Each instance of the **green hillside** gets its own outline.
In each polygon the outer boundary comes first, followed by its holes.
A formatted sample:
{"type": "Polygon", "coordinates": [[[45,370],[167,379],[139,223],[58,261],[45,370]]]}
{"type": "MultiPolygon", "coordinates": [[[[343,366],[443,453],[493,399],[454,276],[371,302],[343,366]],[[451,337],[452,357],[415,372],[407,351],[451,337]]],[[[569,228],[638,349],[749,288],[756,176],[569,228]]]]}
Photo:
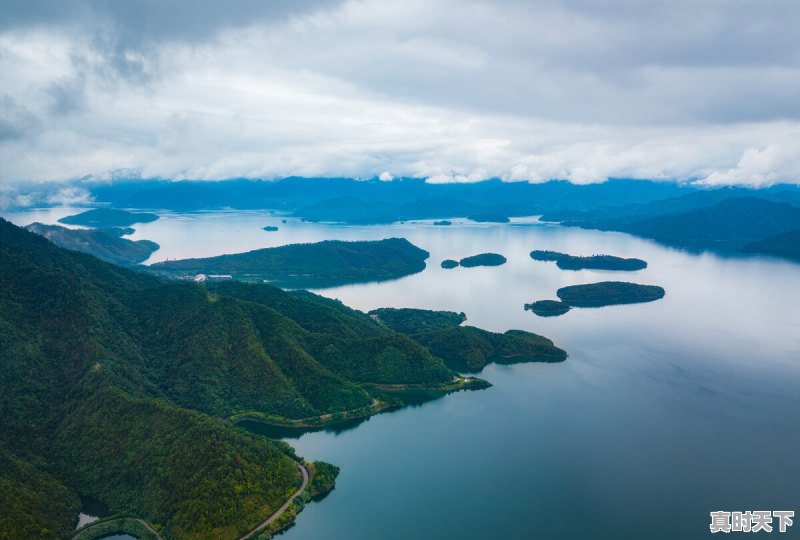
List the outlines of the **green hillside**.
{"type": "Polygon", "coordinates": [[[185,282],[165,282],[152,275],[110,265],[88,255],[60,249],[44,239],[0,219],[0,414],[1,538],[67,538],[76,524],[79,494],[92,496],[108,505],[112,513],[127,513],[147,519],[167,538],[235,538],[276,509],[299,484],[299,473],[290,458],[267,440],[238,429],[223,418],[241,411],[257,411],[274,417],[301,418],[367,406],[373,399],[361,383],[440,385],[452,381],[453,373],[419,343],[380,325],[368,317],[337,302],[304,292],[289,293],[264,284],[220,283],[207,287],[185,282]]]}
{"type": "Polygon", "coordinates": [[[146,240],[133,241],[119,237],[127,233],[125,229],[117,228],[82,230],[67,229],[63,227],[38,223],[34,223],[26,226],[27,230],[43,236],[60,247],[93,255],[105,261],[125,266],[131,266],[146,260],[155,251],[159,249],[158,243],[146,240]]]}
{"type": "Polygon", "coordinates": [[[467,319],[463,313],[402,308],[381,308],[368,313],[388,327],[396,331],[405,333],[422,344],[454,370],[465,372],[479,371],[489,362],[505,363],[531,361],[557,362],[565,360],[567,356],[565,351],[555,346],[551,340],[533,333],[517,330],[510,330],[504,333],[496,333],[470,326],[460,326],[467,319]]]}
{"type": "Polygon", "coordinates": [[[378,241],[336,241],[332,240],[305,244],[294,244],[271,248],[265,248],[243,253],[203,258],[160,262],[151,266],[153,270],[173,274],[227,274],[245,280],[266,280],[280,286],[297,287],[327,287],[345,284],[395,279],[424,270],[429,253],[415,246],[403,238],[390,238],[378,241]]]}

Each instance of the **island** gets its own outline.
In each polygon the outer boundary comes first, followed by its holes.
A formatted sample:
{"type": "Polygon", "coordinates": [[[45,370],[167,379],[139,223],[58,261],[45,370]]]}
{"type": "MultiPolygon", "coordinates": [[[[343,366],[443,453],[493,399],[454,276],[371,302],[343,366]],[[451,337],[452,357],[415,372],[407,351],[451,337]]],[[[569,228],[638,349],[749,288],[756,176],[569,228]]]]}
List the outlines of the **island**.
{"type": "Polygon", "coordinates": [[[236,279],[251,281],[267,281],[276,285],[293,288],[322,288],[354,283],[380,281],[399,278],[424,270],[429,253],[403,238],[391,238],[377,241],[345,241],[331,240],[313,243],[297,244],[254,250],[250,252],[212,257],[159,262],[150,266],[151,270],[176,277],[201,274],[230,275],[236,279]]]}
{"type": "Polygon", "coordinates": [[[661,286],[635,284],[627,282],[608,281],[590,284],[569,286],[558,289],[556,294],[561,301],[573,307],[600,307],[612,305],[650,302],[661,298],[666,294],[661,286]]]}
{"type": "Polygon", "coordinates": [[[460,266],[468,268],[482,266],[498,266],[506,263],[507,259],[502,255],[494,253],[484,253],[464,258],[459,261],[460,266]]]}
{"type": "Polygon", "coordinates": [[[0,427],[0,485],[10,487],[0,519],[1,529],[9,538],[72,537],[83,539],[124,530],[140,537],[240,539],[287,526],[306,502],[334,488],[336,466],[305,461],[288,444],[258,435],[236,426],[243,419],[283,426],[324,425],[352,417],[367,416],[409,403],[408,392],[429,392],[440,395],[457,390],[488,388],[488,382],[458,374],[449,364],[477,369],[487,361],[563,360],[567,355],[542,336],[516,331],[498,334],[462,325],[464,314],[416,312],[366,314],[307,291],[287,291],[265,284],[229,280],[204,284],[168,279],[106,263],[92,256],[63,249],[44,238],[0,219],[0,255],[3,285],[0,289],[0,323],[3,339],[4,386],[0,427]],[[83,495],[107,506],[110,516],[74,531],[83,495]],[[394,331],[390,324],[410,333],[394,331]]]}
{"type": "Polygon", "coordinates": [[[647,262],[637,258],[625,258],[609,255],[602,254],[589,256],[575,256],[563,253],[552,251],[535,250],[530,253],[532,259],[540,261],[555,261],[558,268],[566,270],[596,269],[603,270],[632,271],[640,270],[647,267],[647,262]]]}
{"type": "Polygon", "coordinates": [[[455,268],[459,266],[459,262],[455,260],[451,259],[446,259],[441,262],[441,267],[445,269],[450,269],[455,268]]]}
{"type": "Polygon", "coordinates": [[[433,225],[438,226],[451,226],[452,224],[452,222],[447,220],[441,220],[439,221],[435,221],[434,220],[433,225]]]}
{"type": "Polygon", "coordinates": [[[280,229],[276,226],[266,226],[262,227],[262,230],[269,232],[274,232],[279,230],[280,229]]]}
{"type": "Polygon", "coordinates": [[[461,326],[466,319],[466,314],[446,311],[435,311],[406,308],[382,308],[368,312],[374,319],[392,330],[403,333],[427,347],[434,355],[442,359],[447,366],[462,373],[479,371],[489,363],[548,362],[559,362],[565,360],[567,356],[566,352],[555,346],[551,340],[533,333],[520,330],[509,330],[503,333],[497,333],[470,326],[461,326]]]}
{"type": "Polygon", "coordinates": [[[67,249],[93,255],[104,261],[123,266],[131,266],[142,262],[149,258],[153,252],[159,249],[159,244],[148,240],[133,241],[119,237],[127,233],[127,229],[116,228],[104,229],[89,229],[75,230],[55,225],[47,225],[40,223],[33,223],[25,227],[28,230],[46,238],[58,246],[67,249]]]}
{"type": "Polygon", "coordinates": [[[58,220],[61,223],[72,225],[78,225],[96,228],[119,227],[127,227],[136,223],[147,223],[159,219],[159,216],[151,213],[135,213],[122,210],[106,208],[98,208],[74,215],[65,217],[58,220]]]}
{"type": "Polygon", "coordinates": [[[526,311],[530,310],[535,314],[544,317],[559,316],[566,313],[571,309],[569,304],[560,301],[552,300],[539,300],[526,305],[525,303],[524,308],[526,311]]]}

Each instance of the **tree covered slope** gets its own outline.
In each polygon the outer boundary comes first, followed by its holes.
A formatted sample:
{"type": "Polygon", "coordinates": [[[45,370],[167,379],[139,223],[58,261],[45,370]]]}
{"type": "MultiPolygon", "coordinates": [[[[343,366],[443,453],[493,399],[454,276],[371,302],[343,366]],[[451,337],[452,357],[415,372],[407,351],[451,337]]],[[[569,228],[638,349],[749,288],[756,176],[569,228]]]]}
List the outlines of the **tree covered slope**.
{"type": "Polygon", "coordinates": [[[533,361],[558,362],[566,359],[566,352],[555,346],[551,340],[533,333],[519,330],[509,330],[504,333],[497,333],[470,326],[460,326],[467,319],[463,313],[405,308],[380,308],[369,313],[374,318],[393,330],[405,333],[426,347],[435,355],[443,360],[451,368],[460,371],[478,371],[490,362],[508,363],[512,362],[533,361]]]}
{"type": "Polygon", "coordinates": [[[27,230],[43,236],[58,246],[63,248],[90,254],[110,263],[126,266],[134,265],[146,260],[155,251],[159,249],[158,243],[146,240],[131,241],[120,237],[120,233],[125,231],[119,228],[84,230],[76,230],[58,226],[35,223],[26,226],[27,230]]]}
{"type": "Polygon", "coordinates": [[[67,537],[77,521],[78,494],[96,497],[116,512],[130,512],[155,524],[167,538],[235,538],[274,511],[301,482],[293,461],[268,441],[239,430],[223,418],[246,409],[291,419],[367,406],[372,400],[361,382],[438,384],[452,380],[452,372],[423,346],[334,301],[306,293],[288,293],[267,285],[217,284],[211,288],[183,282],[165,282],[152,275],[110,265],[88,255],[60,249],[44,239],[0,219],[0,477],[3,533],[7,538],[67,537]]]}
{"type": "Polygon", "coordinates": [[[281,286],[298,287],[318,287],[393,279],[425,270],[428,253],[402,238],[390,238],[378,241],[338,241],[332,240],[303,244],[293,244],[277,247],[254,250],[250,252],[212,257],[161,262],[150,266],[156,271],[181,274],[209,273],[214,274],[228,274],[242,279],[257,280],[267,280],[281,286]]]}

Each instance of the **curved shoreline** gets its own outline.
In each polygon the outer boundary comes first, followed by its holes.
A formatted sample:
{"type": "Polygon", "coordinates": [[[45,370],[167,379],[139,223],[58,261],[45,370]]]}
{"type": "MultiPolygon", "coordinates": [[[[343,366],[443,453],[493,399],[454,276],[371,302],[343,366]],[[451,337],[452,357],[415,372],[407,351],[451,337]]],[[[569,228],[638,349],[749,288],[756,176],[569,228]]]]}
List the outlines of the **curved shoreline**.
{"type": "Polygon", "coordinates": [[[299,495],[307,488],[309,480],[309,475],[308,471],[304,465],[297,461],[295,461],[296,466],[299,468],[302,475],[302,484],[286,502],[282,506],[266,519],[246,534],[238,538],[238,540],[247,540],[265,528],[272,523],[282,515],[299,495]]]}
{"type": "MultiPolygon", "coordinates": [[[[105,520],[100,520],[89,523],[82,527],[76,530],[71,540],[79,540],[83,534],[87,532],[90,529],[98,526],[108,524],[120,520],[127,519],[135,521],[141,525],[158,540],[165,540],[148,522],[141,518],[127,517],[122,518],[113,518],[105,520]]],[[[132,534],[121,528],[118,532],[132,535],[132,534]]],[[[108,533],[101,533],[104,535],[108,533]]]]}
{"type": "MultiPolygon", "coordinates": [[[[274,522],[287,510],[297,497],[303,493],[308,486],[310,475],[306,467],[298,461],[293,461],[301,472],[302,480],[300,487],[273,513],[243,536],[237,538],[237,540],[246,540],[252,537],[274,522]]],[[[130,518],[114,518],[106,520],[92,522],[76,530],[71,540],[78,540],[90,529],[102,525],[108,524],[118,520],[127,519],[135,521],[141,525],[158,540],[165,540],[148,522],[141,518],[130,518]]],[[[128,534],[132,534],[121,528],[118,532],[128,534]]]]}
{"type": "MultiPolygon", "coordinates": [[[[248,420],[278,427],[293,428],[320,428],[337,422],[367,418],[385,411],[402,406],[375,397],[371,404],[364,407],[298,419],[285,418],[280,416],[267,414],[257,411],[243,411],[230,416],[226,419],[235,424],[248,420]]],[[[394,392],[417,391],[439,392],[446,394],[465,389],[480,389],[489,387],[491,384],[479,378],[467,376],[455,375],[452,381],[438,385],[367,383],[363,383],[364,387],[390,394],[394,392]]]]}

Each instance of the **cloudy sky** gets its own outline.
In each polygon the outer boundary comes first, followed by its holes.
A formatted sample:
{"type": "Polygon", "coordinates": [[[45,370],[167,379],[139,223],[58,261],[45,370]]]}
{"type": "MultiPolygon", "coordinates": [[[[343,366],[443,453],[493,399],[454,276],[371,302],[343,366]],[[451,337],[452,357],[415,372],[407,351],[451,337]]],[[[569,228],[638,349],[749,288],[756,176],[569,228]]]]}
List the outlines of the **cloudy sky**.
{"type": "Polygon", "coordinates": [[[582,183],[614,177],[696,179],[713,184],[800,183],[800,2],[794,0],[576,0],[572,1],[462,0],[244,1],[112,0],[78,1],[0,0],[0,182],[7,184],[94,176],[217,179],[236,177],[274,178],[288,176],[425,177],[435,181],[473,181],[492,177],[533,181],[562,178],[582,183]]]}

